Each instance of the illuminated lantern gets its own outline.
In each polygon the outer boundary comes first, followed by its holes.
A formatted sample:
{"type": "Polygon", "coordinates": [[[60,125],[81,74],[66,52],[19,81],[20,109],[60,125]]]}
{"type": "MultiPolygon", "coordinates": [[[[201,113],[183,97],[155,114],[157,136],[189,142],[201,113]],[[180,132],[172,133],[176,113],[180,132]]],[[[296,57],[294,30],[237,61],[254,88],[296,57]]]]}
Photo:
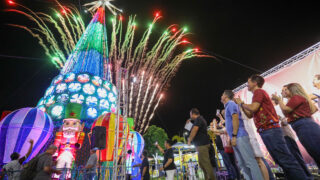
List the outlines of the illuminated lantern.
{"type": "MultiPolygon", "coordinates": [[[[113,113],[106,113],[106,114],[99,116],[94,122],[92,126],[91,131],[94,127],[98,126],[102,126],[106,128],[106,149],[101,150],[101,160],[102,162],[107,161],[113,161],[114,148],[115,142],[116,133],[115,129],[116,125],[117,115],[113,113]]],[[[125,129],[127,132],[125,134],[129,135],[129,129],[128,124],[124,123],[122,123],[123,119],[121,116],[119,120],[120,121],[119,130],[119,140],[118,145],[119,149],[123,148],[125,144],[125,140],[129,137],[124,137],[124,133],[122,131],[125,129]]],[[[121,150],[119,150],[118,154],[121,154],[121,150]]]]}
{"type": "Polygon", "coordinates": [[[28,151],[29,145],[28,141],[33,138],[34,142],[34,146],[33,150],[28,159],[28,160],[32,158],[39,153],[39,152],[52,136],[54,126],[52,120],[48,114],[37,108],[22,108],[11,113],[4,118],[0,123],[0,164],[9,163],[7,162],[11,161],[10,156],[14,151],[24,156],[28,151]]]}

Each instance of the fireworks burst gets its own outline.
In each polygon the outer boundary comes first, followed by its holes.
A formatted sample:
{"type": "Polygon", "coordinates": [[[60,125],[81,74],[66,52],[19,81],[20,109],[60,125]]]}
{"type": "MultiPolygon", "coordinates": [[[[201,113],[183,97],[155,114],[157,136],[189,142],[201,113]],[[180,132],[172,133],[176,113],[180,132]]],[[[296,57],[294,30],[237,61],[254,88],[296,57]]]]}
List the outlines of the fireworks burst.
{"type": "Polygon", "coordinates": [[[13,9],[9,9],[5,11],[10,12],[14,12],[23,15],[36,24],[36,27],[28,27],[23,25],[11,24],[8,25],[12,26],[17,27],[25,30],[38,40],[41,47],[45,50],[45,54],[49,57],[54,65],[59,69],[63,67],[66,61],[68,56],[72,51],[76,43],[83,33],[85,29],[84,23],[80,15],[80,12],[73,5],[67,6],[62,6],[57,0],[56,3],[57,7],[61,10],[51,9],[55,15],[51,15],[41,12],[35,12],[28,8],[16,2],[10,1],[10,5],[14,5],[21,8],[21,10],[13,9]]]}
{"type": "MultiPolygon", "coordinates": [[[[176,25],[169,26],[160,36],[158,40],[152,45],[150,41],[154,25],[161,17],[160,13],[156,13],[152,22],[145,31],[140,39],[135,39],[137,26],[135,20],[135,16],[129,16],[125,29],[123,25],[123,17],[119,15],[112,16],[112,28],[109,55],[109,64],[105,66],[105,78],[117,85],[117,73],[120,68],[125,68],[129,74],[130,79],[124,79],[119,83],[128,88],[124,89],[120,98],[126,99],[122,96],[127,93],[129,96],[127,105],[129,117],[134,117],[136,130],[142,133],[147,129],[151,120],[163,97],[162,93],[176,72],[182,61],[188,59],[195,57],[211,57],[201,52],[197,47],[182,51],[179,47],[191,43],[184,38],[188,35],[187,28],[180,28],[176,25]]],[[[16,10],[10,10],[17,12],[26,16],[33,21],[39,26],[37,31],[20,25],[13,25],[27,30],[35,37],[39,40],[40,45],[44,48],[47,55],[51,58],[59,55],[59,59],[52,61],[58,67],[62,68],[67,57],[64,53],[70,53],[79,39],[82,32],[84,32],[83,22],[78,11],[74,8],[70,8],[64,16],[60,15],[57,20],[47,14],[41,13],[36,13],[21,5],[19,5],[29,12],[24,12],[16,10]],[[54,28],[58,31],[63,43],[63,52],[48,25],[49,24],[54,24],[54,28]],[[72,17],[77,17],[75,22],[72,17]],[[41,33],[35,33],[40,30],[41,33]]],[[[90,10],[94,10],[98,7],[105,6],[114,14],[120,10],[110,4],[110,0],[99,1],[100,5],[93,3],[90,10]]],[[[64,7],[57,2],[60,8],[64,7]]]]}

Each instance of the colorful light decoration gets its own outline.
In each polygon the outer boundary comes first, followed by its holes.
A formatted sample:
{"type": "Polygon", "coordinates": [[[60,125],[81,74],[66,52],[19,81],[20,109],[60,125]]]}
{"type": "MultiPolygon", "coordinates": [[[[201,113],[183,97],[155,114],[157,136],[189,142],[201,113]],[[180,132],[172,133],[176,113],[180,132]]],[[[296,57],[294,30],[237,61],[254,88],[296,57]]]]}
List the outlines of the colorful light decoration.
{"type": "MultiPolygon", "coordinates": [[[[102,162],[109,161],[107,162],[113,161],[113,155],[115,140],[116,133],[115,131],[116,121],[117,115],[113,113],[109,113],[102,115],[97,118],[92,125],[91,130],[95,127],[97,126],[101,126],[106,127],[106,148],[102,150],[101,151],[101,160],[102,162]]],[[[126,141],[124,140],[128,138],[129,137],[124,137],[122,132],[119,135],[119,141],[118,143],[119,149],[118,153],[120,154],[123,146],[124,146],[126,141]]],[[[124,128],[128,131],[124,134],[129,135],[129,128],[127,123],[123,123],[123,119],[124,118],[120,117],[120,125],[119,130],[123,132],[124,128]]]]}
{"type": "Polygon", "coordinates": [[[86,127],[89,128],[94,120],[96,118],[104,113],[109,112],[116,112],[116,101],[117,97],[116,90],[115,86],[109,82],[101,79],[100,77],[92,75],[88,73],[81,73],[77,74],[72,72],[65,75],[59,75],[55,78],[53,80],[51,84],[47,90],[44,97],[39,101],[37,106],[42,110],[50,115],[56,127],[59,127],[62,123],[62,121],[65,109],[65,105],[70,102],[73,103],[78,103],[83,105],[83,111],[81,115],[82,120],[86,123],[86,127]]]}
{"type": "Polygon", "coordinates": [[[34,141],[34,147],[28,159],[28,160],[36,156],[43,147],[52,136],[54,126],[50,116],[46,113],[42,111],[38,108],[22,108],[11,113],[6,116],[0,123],[0,165],[11,161],[10,156],[13,152],[17,152],[22,155],[26,154],[28,150],[29,146],[28,140],[33,139],[34,141]]]}

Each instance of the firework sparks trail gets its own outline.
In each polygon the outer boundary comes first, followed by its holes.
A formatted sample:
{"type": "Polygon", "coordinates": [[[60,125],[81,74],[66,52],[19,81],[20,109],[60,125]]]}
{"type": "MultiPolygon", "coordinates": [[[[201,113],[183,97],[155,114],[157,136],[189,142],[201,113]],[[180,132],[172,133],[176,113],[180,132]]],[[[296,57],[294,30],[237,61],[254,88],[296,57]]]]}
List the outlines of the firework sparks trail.
{"type": "Polygon", "coordinates": [[[143,118],[140,122],[139,120],[138,126],[140,129],[140,130],[144,127],[140,126],[142,123],[142,126],[145,122],[147,118],[147,116],[152,105],[154,101],[154,99],[156,95],[157,91],[158,93],[159,84],[157,84],[153,92],[150,100],[145,113],[143,118]]]}
{"type": "Polygon", "coordinates": [[[142,104],[140,110],[140,114],[138,119],[141,119],[143,115],[145,103],[146,103],[147,97],[151,86],[150,86],[153,79],[152,76],[149,78],[149,80],[145,94],[145,96],[144,96],[142,104]]]}
{"type": "Polygon", "coordinates": [[[139,104],[141,93],[143,83],[145,72],[142,72],[142,77],[140,83],[138,95],[136,102],[135,109],[134,119],[136,120],[138,115],[137,113],[138,111],[139,104]]]}
{"type": "MultiPolygon", "coordinates": [[[[124,19],[122,15],[119,16],[115,14],[122,11],[109,3],[113,0],[105,0],[101,1],[95,1],[86,5],[94,5],[88,10],[95,11],[98,7],[105,6],[113,13],[111,24],[111,33],[109,57],[109,62],[105,65],[106,73],[104,77],[111,81],[113,84],[117,84],[117,73],[120,68],[125,68],[129,73],[130,78],[133,74],[138,76],[133,76],[134,80],[129,78],[119,84],[130,85],[125,91],[124,88],[122,94],[129,93],[129,99],[128,106],[129,117],[134,117],[136,130],[143,132],[147,129],[163,96],[162,92],[166,89],[170,81],[174,76],[182,62],[184,60],[196,57],[212,57],[195,48],[182,51],[180,48],[188,42],[190,48],[190,43],[183,39],[189,34],[185,28],[178,28],[178,25],[172,25],[167,28],[153,44],[149,42],[156,22],[162,17],[156,14],[152,22],[144,32],[140,39],[135,40],[137,27],[136,20],[136,16],[129,16],[125,29],[123,23],[124,19]]],[[[21,5],[27,12],[12,10],[25,16],[36,23],[37,28],[31,28],[24,26],[12,25],[26,30],[34,37],[38,39],[39,43],[44,49],[47,56],[51,57],[60,57],[51,61],[59,68],[70,65],[65,65],[67,54],[78,49],[74,49],[76,41],[81,41],[82,34],[85,30],[83,21],[77,8],[70,6],[63,6],[57,1],[59,9],[64,9],[67,13],[63,15],[54,10],[57,14],[57,18],[41,12],[36,13],[29,9],[21,5]],[[54,36],[52,32],[57,32],[59,36],[54,36]],[[58,41],[56,37],[60,38],[58,41]]],[[[120,97],[124,95],[119,94],[120,97]]]]}
{"type": "MultiPolygon", "coordinates": [[[[153,109],[152,114],[150,116],[148,121],[149,121],[153,118],[155,111],[158,107],[160,102],[163,97],[163,94],[161,94],[156,104],[153,109]]],[[[138,132],[142,133],[143,132],[144,133],[149,125],[149,123],[145,126],[141,126],[144,128],[140,129],[140,131],[138,132]]],[[[144,125],[143,123],[142,125],[144,125]]]]}
{"type": "Polygon", "coordinates": [[[129,83],[131,84],[130,93],[129,98],[130,96],[129,101],[129,117],[132,117],[132,110],[131,112],[132,108],[132,103],[133,97],[132,99],[133,91],[133,85],[134,87],[133,82],[129,83]]]}
{"type": "Polygon", "coordinates": [[[62,16],[58,11],[53,9],[56,15],[57,20],[55,20],[54,16],[41,12],[35,12],[28,8],[20,4],[15,2],[15,5],[23,9],[22,10],[12,9],[8,9],[7,12],[14,12],[23,15],[36,24],[36,28],[33,28],[21,25],[13,24],[8,24],[8,25],[26,30],[28,32],[34,37],[37,38],[40,45],[45,51],[45,54],[50,58],[52,62],[58,69],[62,68],[66,60],[69,53],[73,50],[75,41],[78,40],[84,31],[85,30],[83,21],[78,10],[71,6],[63,6],[57,1],[56,1],[59,7],[62,8],[67,9],[67,13],[62,16]],[[58,36],[53,33],[53,30],[57,31],[58,36]],[[73,16],[73,20],[69,19],[73,16]],[[52,24],[53,28],[49,25],[52,24]],[[55,38],[60,37],[60,39],[55,38]],[[63,50],[60,48],[63,47],[63,50]]]}

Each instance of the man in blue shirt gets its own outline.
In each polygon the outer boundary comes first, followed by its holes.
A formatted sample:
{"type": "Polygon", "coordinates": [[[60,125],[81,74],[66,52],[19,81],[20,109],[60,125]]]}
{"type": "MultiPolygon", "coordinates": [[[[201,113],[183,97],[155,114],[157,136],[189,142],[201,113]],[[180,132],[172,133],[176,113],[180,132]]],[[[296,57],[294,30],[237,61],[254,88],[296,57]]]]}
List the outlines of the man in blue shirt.
{"type": "Polygon", "coordinates": [[[244,176],[246,180],[262,180],[264,179],[262,175],[261,171],[257,163],[252,147],[250,143],[248,134],[245,129],[243,121],[239,107],[233,100],[234,94],[231,90],[225,90],[221,97],[221,101],[225,107],[225,125],[227,133],[230,137],[231,141],[231,146],[232,144],[237,159],[239,167],[243,170],[244,176]]]}

